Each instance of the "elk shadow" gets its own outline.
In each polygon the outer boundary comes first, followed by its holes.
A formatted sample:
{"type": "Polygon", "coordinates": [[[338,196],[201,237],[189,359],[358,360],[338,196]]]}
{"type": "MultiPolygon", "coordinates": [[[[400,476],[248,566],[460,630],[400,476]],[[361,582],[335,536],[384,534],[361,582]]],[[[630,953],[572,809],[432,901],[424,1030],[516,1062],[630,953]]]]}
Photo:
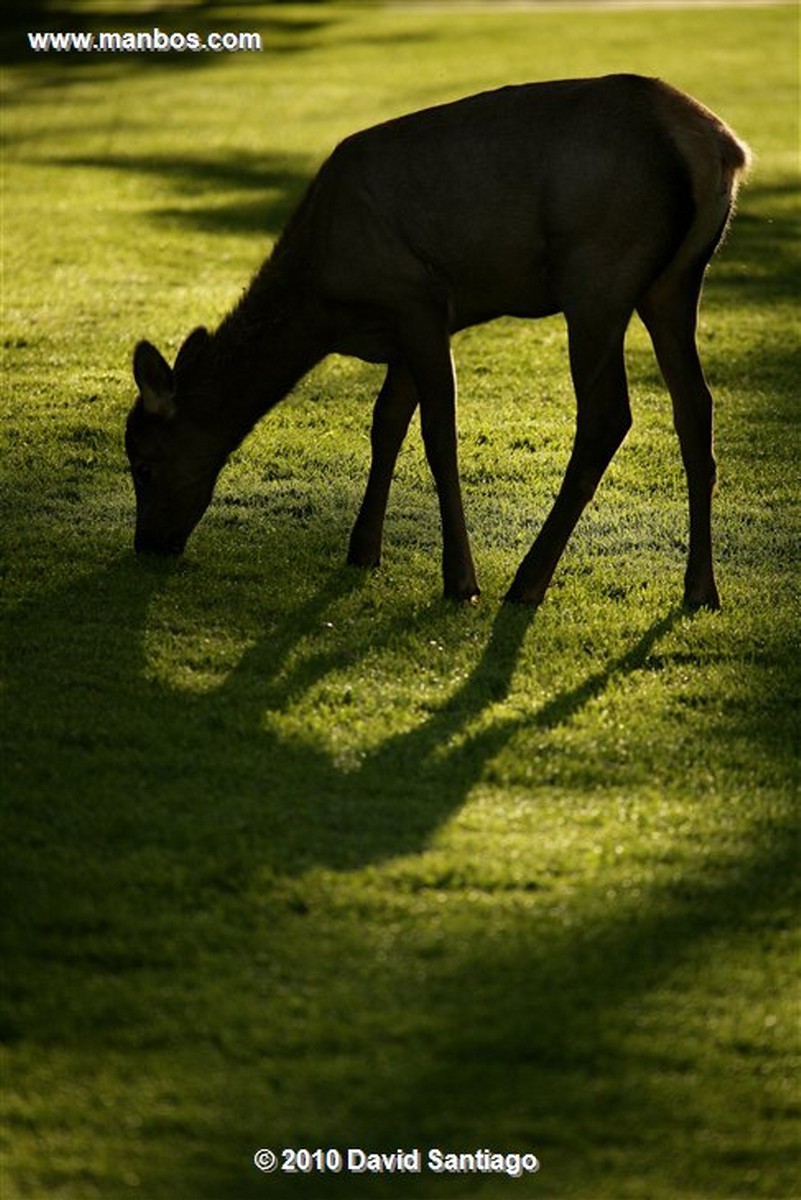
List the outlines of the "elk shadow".
{"type": "MultiPolygon", "coordinates": [[[[507,695],[532,618],[527,611],[501,608],[466,680],[412,728],[388,735],[378,746],[342,763],[328,746],[285,732],[271,721],[341,666],[396,644],[399,635],[427,638],[440,627],[439,605],[410,620],[396,616],[366,622],[355,647],[327,649],[319,635],[330,610],[360,586],[358,572],[339,568],[293,612],[271,620],[268,634],[244,654],[221,686],[205,694],[183,694],[163,684],[149,671],[145,646],[150,607],[170,578],[170,568],[143,568],[128,556],[59,593],[45,593],[6,620],[6,766],[4,777],[9,845],[18,841],[24,852],[9,861],[5,929],[20,932],[37,912],[47,927],[68,911],[86,879],[106,878],[109,894],[136,886],[131,864],[155,852],[163,861],[166,877],[178,863],[189,885],[208,871],[208,846],[231,844],[229,888],[242,888],[255,872],[296,878],[317,867],[344,872],[424,851],[439,828],[460,809],[490,762],[532,718],[491,712],[507,695]],[[43,888],[43,860],[27,852],[35,845],[59,847],[52,874],[43,888]],[[312,652],[297,652],[311,640],[312,652]]],[[[678,618],[678,610],[655,622],[630,650],[578,685],[553,697],[532,719],[544,731],[569,721],[616,677],[636,671],[678,618]]],[[[147,904],[131,915],[135,924],[147,904]]]]}
{"type": "MultiPolygon", "coordinates": [[[[439,828],[460,809],[483,776],[486,767],[521,730],[535,728],[546,731],[571,721],[586,705],[604,692],[614,678],[630,674],[643,666],[656,642],[672,628],[681,615],[678,609],[655,622],[627,652],[573,688],[562,691],[542,706],[535,716],[490,715],[495,705],[502,705],[509,692],[521,648],[535,617],[529,610],[503,607],[495,617],[486,643],[465,681],[412,729],[388,736],[378,746],[337,768],[329,753],[318,754],[303,745],[297,747],[298,762],[286,773],[289,780],[304,776],[305,804],[291,784],[285,791],[275,781],[262,814],[271,828],[290,810],[300,858],[288,857],[283,846],[272,864],[274,870],[304,871],[317,865],[345,871],[424,851],[439,828]]],[[[323,652],[301,661],[288,676],[275,668],[287,657],[270,637],[245,656],[213,703],[222,709],[230,705],[240,712],[244,695],[257,700],[250,721],[255,726],[266,708],[280,712],[339,665],[339,651],[330,656],[323,652]]],[[[409,637],[408,621],[388,623],[370,649],[389,645],[402,632],[409,637]]],[[[421,639],[428,640],[436,625],[428,611],[417,618],[421,639]]],[[[355,586],[346,574],[337,586],[355,586]]]]}

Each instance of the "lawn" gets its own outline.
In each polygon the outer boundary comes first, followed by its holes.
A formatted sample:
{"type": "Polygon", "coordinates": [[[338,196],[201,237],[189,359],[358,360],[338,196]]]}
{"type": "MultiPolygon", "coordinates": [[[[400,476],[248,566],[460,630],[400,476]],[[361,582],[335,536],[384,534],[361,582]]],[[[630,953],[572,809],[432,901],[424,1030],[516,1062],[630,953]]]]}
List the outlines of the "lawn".
{"type": "Polygon", "coordinates": [[[415,1200],[789,1200],[799,1194],[798,992],[799,574],[797,11],[793,7],[540,9],[446,6],[186,5],[171,14],[62,4],[50,28],[259,30],[261,54],[50,56],[28,50],[23,16],[4,32],[3,277],[3,1005],[3,1200],[220,1200],[387,1197],[415,1200]],[[545,603],[535,614],[503,608],[501,598],[560,485],[575,418],[562,321],[498,322],[456,338],[464,498],[484,597],[474,609],[441,601],[436,503],[416,428],[398,463],[382,568],[365,575],[342,565],[368,462],[370,405],[382,372],[342,357],[324,361],[256,431],[231,461],[182,561],[168,570],[145,565],[132,554],[133,500],[122,444],[133,343],[146,336],[171,355],[194,325],[219,322],[263,258],[314,170],[340,136],[387,116],[505,82],[622,70],[661,75],[711,105],[755,148],[755,169],[706,287],[699,342],[717,404],[714,533],[723,611],[688,615],[680,606],[687,528],[685,486],[667,398],[642,328],[633,325],[627,350],[635,425],[572,539],[545,603]],[[252,1161],[258,1148],[419,1151],[535,1153],[539,1173],[259,1173],[252,1161]]]}

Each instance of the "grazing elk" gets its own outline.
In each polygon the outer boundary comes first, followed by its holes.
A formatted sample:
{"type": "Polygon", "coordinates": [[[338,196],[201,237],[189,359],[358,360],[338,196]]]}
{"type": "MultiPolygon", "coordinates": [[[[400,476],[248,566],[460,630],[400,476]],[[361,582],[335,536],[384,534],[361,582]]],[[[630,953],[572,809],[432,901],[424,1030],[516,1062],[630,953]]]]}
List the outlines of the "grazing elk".
{"type": "Polygon", "coordinates": [[[173,369],[148,341],[136,346],[133,365],[139,396],[128,418],[126,441],[137,501],[136,550],[178,554],[208,505],[220,468],[256,423],[327,353],[337,352],[388,365],[372,419],[372,459],[366,491],[350,540],[349,563],[365,567],[378,564],[389,488],[399,450],[418,403],[426,454],[436,483],[442,524],[444,591],[450,598],[471,599],[479,593],[464,517],[457,462],[456,385],[449,340],[454,331],[504,315],[534,318],[564,312],[577,408],[575,443],[558,496],[506,599],[532,605],[540,603],[568,539],[631,423],[624,359],[624,333],[636,309],[649,331],[672,402],[689,490],[690,530],[684,601],[691,606],[719,606],[711,555],[710,508],[715,469],[712,447],[712,403],[694,343],[697,309],[705,269],[727,226],[749,151],[711,111],[663,82],[629,74],[507,87],[395,119],[347,138],[325,162],[268,259],[240,301],[213,334],[199,328],[182,344],[173,369]]]}

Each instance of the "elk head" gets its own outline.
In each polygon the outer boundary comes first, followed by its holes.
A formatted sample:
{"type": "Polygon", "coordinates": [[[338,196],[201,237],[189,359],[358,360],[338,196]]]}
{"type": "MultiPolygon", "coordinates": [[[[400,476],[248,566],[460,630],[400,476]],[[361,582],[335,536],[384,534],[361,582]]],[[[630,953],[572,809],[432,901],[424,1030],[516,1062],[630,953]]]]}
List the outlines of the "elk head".
{"type": "Polygon", "coordinates": [[[125,444],[136,495],[135,551],[179,555],[210,502],[216,480],[227,454],[219,428],[210,419],[210,402],[214,389],[214,372],[209,335],[204,328],[193,332],[180,349],[173,369],[149,341],[139,342],[133,356],[133,374],[140,393],[127,419],[125,444]]]}

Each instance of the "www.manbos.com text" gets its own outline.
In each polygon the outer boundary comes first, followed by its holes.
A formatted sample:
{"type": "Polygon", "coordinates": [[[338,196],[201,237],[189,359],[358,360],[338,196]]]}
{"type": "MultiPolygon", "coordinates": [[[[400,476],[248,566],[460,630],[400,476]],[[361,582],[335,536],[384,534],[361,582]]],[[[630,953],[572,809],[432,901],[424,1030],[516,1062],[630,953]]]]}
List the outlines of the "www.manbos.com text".
{"type": "Polygon", "coordinates": [[[131,53],[200,53],[204,52],[221,53],[258,52],[263,49],[261,34],[254,32],[210,32],[204,35],[194,32],[167,32],[156,27],[148,31],[110,32],[29,32],[27,36],[31,50],[37,53],[131,53]]]}

